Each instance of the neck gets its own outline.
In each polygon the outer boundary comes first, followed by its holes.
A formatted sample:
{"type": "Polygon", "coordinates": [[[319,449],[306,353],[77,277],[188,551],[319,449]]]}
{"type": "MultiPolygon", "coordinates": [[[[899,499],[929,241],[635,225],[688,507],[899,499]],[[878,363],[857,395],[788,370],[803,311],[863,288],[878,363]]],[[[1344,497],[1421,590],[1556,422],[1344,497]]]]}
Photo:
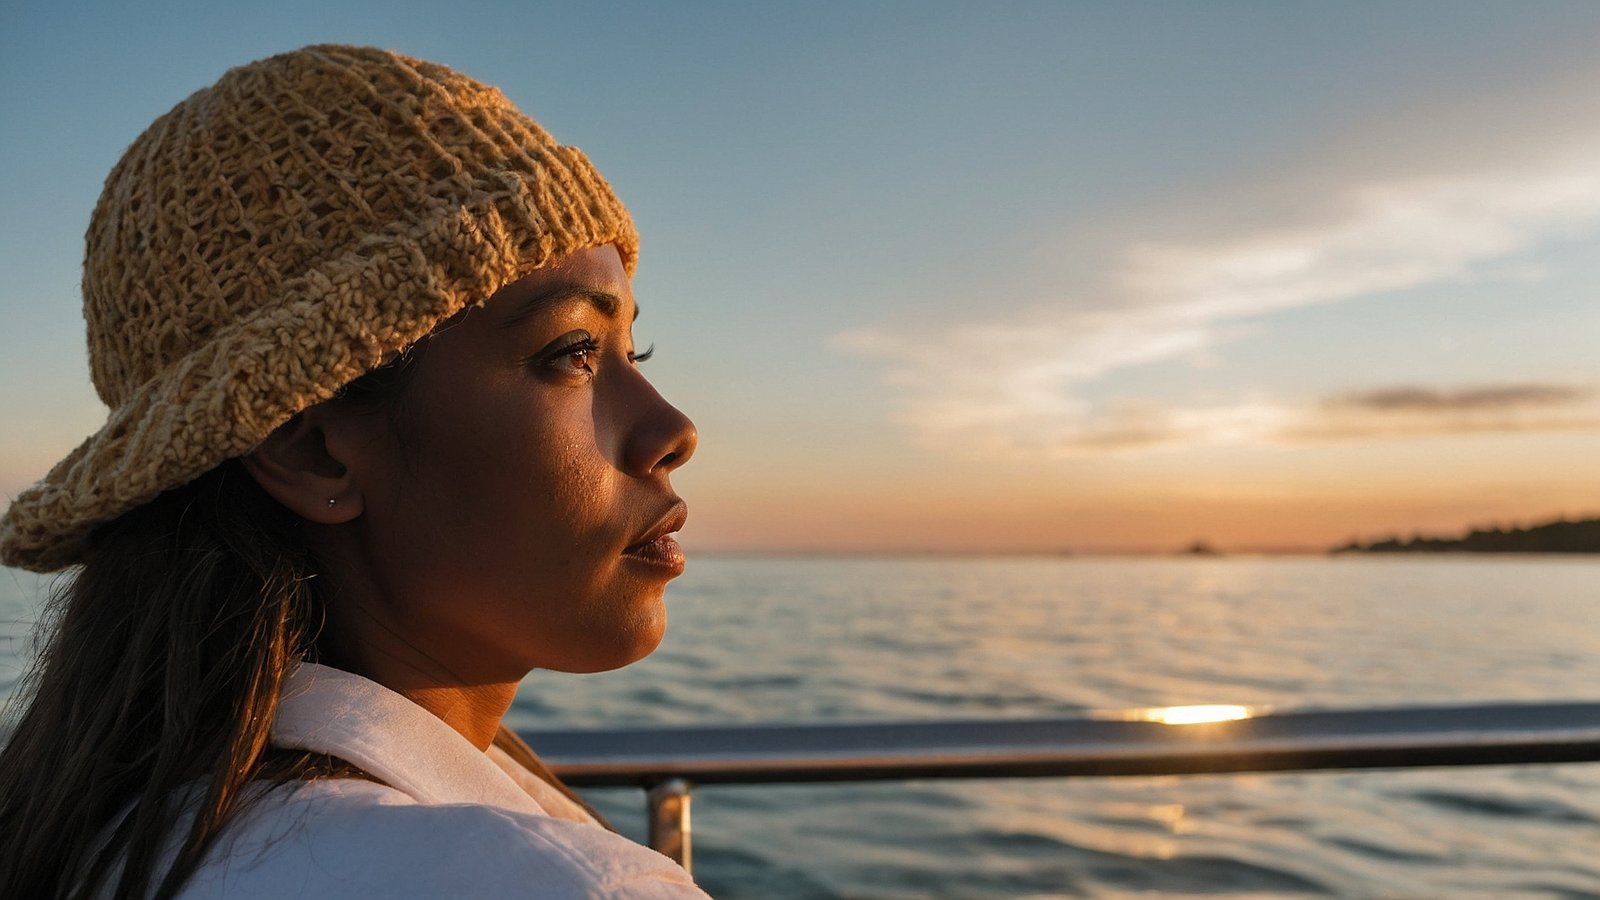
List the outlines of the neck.
{"type": "Polygon", "coordinates": [[[516,693],[521,678],[508,674],[497,677],[488,674],[455,671],[432,652],[402,637],[402,631],[366,615],[350,616],[351,604],[329,610],[328,626],[317,643],[319,662],[368,678],[414,702],[449,725],[480,750],[488,749],[516,693]]]}
{"type": "Polygon", "coordinates": [[[481,750],[488,750],[514,697],[519,684],[516,680],[470,684],[431,660],[413,655],[383,652],[369,645],[328,647],[325,641],[319,652],[320,662],[368,678],[405,697],[446,723],[481,750]]]}
{"type": "Polygon", "coordinates": [[[317,642],[320,661],[373,680],[431,712],[481,750],[488,750],[527,670],[503,663],[496,665],[494,655],[476,651],[467,637],[449,634],[418,614],[428,606],[385,586],[374,576],[375,568],[360,547],[350,547],[347,541],[323,541],[322,562],[330,571],[330,583],[337,586],[327,605],[327,624],[317,642]]]}
{"type": "Polygon", "coordinates": [[[402,695],[430,712],[450,726],[480,750],[487,750],[500,728],[504,714],[509,709],[517,688],[516,683],[479,685],[406,684],[375,678],[380,683],[402,695]]]}

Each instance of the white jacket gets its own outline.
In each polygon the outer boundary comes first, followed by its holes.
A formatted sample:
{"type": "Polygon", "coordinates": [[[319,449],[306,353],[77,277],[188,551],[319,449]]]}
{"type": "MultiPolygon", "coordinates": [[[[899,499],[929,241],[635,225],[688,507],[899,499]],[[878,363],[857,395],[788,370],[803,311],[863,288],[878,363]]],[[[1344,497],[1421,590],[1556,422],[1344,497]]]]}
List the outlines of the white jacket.
{"type": "Polygon", "coordinates": [[[303,663],[289,678],[272,731],[274,745],[325,753],[357,766],[383,783],[354,779],[311,780],[271,790],[229,826],[180,895],[184,899],[391,898],[650,898],[706,898],[683,869],[658,853],[599,827],[583,810],[495,747],[485,754],[433,714],[375,682],[329,667],[303,663]]]}

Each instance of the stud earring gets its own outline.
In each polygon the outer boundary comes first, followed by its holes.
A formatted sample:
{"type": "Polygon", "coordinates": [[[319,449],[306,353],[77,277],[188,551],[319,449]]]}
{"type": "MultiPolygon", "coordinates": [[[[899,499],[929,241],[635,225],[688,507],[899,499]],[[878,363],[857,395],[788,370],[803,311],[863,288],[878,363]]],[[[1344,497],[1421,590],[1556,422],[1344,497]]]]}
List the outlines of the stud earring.
{"type": "Polygon", "coordinates": [[[329,498],[327,501],[327,506],[332,509],[336,504],[336,498],[329,498]]]}

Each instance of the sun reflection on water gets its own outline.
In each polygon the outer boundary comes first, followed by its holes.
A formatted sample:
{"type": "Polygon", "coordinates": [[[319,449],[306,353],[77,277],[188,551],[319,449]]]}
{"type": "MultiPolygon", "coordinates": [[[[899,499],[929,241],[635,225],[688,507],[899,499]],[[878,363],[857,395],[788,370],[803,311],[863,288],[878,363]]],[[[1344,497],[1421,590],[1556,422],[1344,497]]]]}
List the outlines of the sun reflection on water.
{"type": "Polygon", "coordinates": [[[1125,711],[1123,718],[1130,721],[1145,721],[1171,725],[1181,725],[1211,723],[1247,719],[1265,712],[1264,708],[1227,704],[1211,704],[1146,708],[1125,711]]]}

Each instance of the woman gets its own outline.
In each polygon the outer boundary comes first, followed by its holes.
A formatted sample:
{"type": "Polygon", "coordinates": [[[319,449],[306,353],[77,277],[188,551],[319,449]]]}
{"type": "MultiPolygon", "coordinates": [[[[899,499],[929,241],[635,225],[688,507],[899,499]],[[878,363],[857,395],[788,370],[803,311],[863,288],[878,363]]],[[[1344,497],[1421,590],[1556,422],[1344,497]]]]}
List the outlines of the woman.
{"type": "Polygon", "coordinates": [[[673,535],[686,516],[668,478],[694,452],[694,427],[641,376],[631,334],[636,236],[627,213],[581,153],[559,145],[491,88],[430,63],[369,49],[320,45],[246,65],[182,102],[136,140],[110,175],[88,231],[84,286],[93,382],[111,410],[107,425],[13,503],[0,526],[0,559],[39,571],[80,567],[57,591],[28,697],[0,758],[0,897],[703,896],[678,866],[606,830],[500,723],[520,680],[535,667],[583,673],[623,666],[652,652],[664,629],[663,587],[684,565],[673,535]]]}

